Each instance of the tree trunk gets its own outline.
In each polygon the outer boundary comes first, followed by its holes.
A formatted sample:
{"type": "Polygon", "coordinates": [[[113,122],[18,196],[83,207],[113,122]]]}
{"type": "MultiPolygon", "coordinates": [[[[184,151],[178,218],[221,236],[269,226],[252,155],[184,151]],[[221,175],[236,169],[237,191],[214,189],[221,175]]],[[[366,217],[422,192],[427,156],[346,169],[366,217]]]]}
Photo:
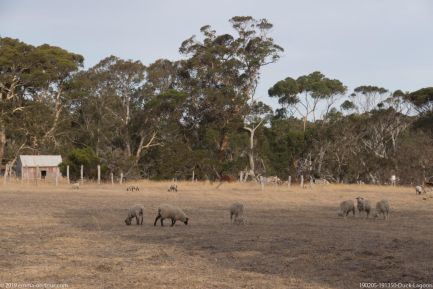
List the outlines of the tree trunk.
{"type": "Polygon", "coordinates": [[[321,175],[321,171],[324,158],[326,151],[326,149],[322,146],[320,147],[319,158],[318,168],[317,171],[320,176],[321,175]]]}
{"type": "Polygon", "coordinates": [[[251,175],[254,179],[255,175],[255,171],[254,154],[254,140],[255,130],[262,124],[264,120],[262,119],[256,126],[248,127],[244,126],[244,129],[248,131],[250,135],[250,146],[248,154],[249,159],[250,171],[249,175],[251,175]]]}
{"type": "Polygon", "coordinates": [[[62,87],[60,87],[58,92],[56,93],[54,110],[55,110],[53,122],[51,125],[50,129],[44,134],[43,139],[46,142],[48,138],[52,138],[54,143],[54,145],[56,145],[56,141],[54,136],[54,132],[55,132],[58,126],[60,119],[61,114],[63,110],[63,106],[61,102],[61,95],[63,91],[62,87]]]}
{"type": "Polygon", "coordinates": [[[3,122],[1,122],[0,127],[0,165],[3,162],[5,150],[6,142],[6,132],[5,127],[3,122]]]}
{"type": "Polygon", "coordinates": [[[307,117],[307,115],[305,115],[303,121],[303,131],[305,134],[306,129],[307,117]]]}
{"type": "Polygon", "coordinates": [[[221,161],[224,160],[225,155],[225,151],[226,151],[229,145],[229,139],[226,131],[224,129],[221,133],[221,135],[219,143],[219,158],[221,161]]]}

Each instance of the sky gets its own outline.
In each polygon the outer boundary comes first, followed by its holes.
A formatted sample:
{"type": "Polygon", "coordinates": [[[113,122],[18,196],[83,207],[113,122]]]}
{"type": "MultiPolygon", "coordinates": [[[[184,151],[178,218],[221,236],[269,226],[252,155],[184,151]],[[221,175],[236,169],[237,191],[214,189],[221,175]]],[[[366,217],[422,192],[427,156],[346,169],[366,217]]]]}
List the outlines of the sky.
{"type": "Polygon", "coordinates": [[[233,33],[228,21],[232,16],[248,15],[258,19],[265,18],[275,25],[269,35],[285,50],[279,62],[264,67],[255,97],[278,108],[277,100],[267,97],[267,90],[276,82],[289,76],[293,78],[319,70],[328,77],[339,79],[351,90],[360,85],[374,85],[393,90],[413,91],[426,86],[433,86],[433,1],[427,0],[302,0],[297,1],[269,0],[264,1],[242,0],[161,0],[157,1],[143,0],[107,0],[103,1],[91,0],[0,0],[0,36],[16,38],[33,45],[48,43],[85,56],[85,67],[91,67],[107,56],[114,55],[124,59],[140,60],[145,64],[149,64],[160,58],[175,60],[181,57],[178,51],[182,41],[193,35],[198,35],[200,27],[209,24],[219,33],[233,33]]]}

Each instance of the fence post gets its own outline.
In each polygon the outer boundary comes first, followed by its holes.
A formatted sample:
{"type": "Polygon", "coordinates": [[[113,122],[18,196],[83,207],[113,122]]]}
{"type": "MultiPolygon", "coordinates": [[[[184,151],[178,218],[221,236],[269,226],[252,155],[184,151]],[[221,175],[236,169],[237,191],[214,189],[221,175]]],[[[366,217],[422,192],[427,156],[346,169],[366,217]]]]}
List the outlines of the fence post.
{"type": "Polygon", "coordinates": [[[261,189],[263,192],[265,185],[264,177],[262,176],[260,176],[261,189]]]}
{"type": "Polygon", "coordinates": [[[6,164],[5,166],[4,179],[3,177],[4,185],[6,185],[7,181],[8,168],[8,164],[6,164]]]}
{"type": "Polygon", "coordinates": [[[124,183],[123,182],[123,172],[121,172],[120,175],[120,184],[124,183]]]}
{"type": "Polygon", "coordinates": [[[301,176],[301,182],[300,183],[302,189],[304,186],[304,178],[302,174],[301,176]]]}
{"type": "Polygon", "coordinates": [[[195,176],[195,172],[193,169],[192,176],[192,182],[194,182],[195,176]]]}
{"type": "Polygon", "coordinates": [[[67,183],[70,184],[70,177],[69,170],[69,166],[68,164],[66,169],[68,170],[66,171],[67,177],[67,183]]]}
{"type": "Polygon", "coordinates": [[[292,187],[291,186],[291,177],[289,174],[288,179],[288,188],[292,187]]]}
{"type": "Polygon", "coordinates": [[[58,186],[58,180],[59,174],[58,170],[56,170],[55,183],[56,186],[58,186]]]}
{"type": "Polygon", "coordinates": [[[100,184],[101,178],[101,169],[100,165],[97,165],[97,171],[98,177],[97,175],[98,179],[98,184],[100,184]]]}
{"type": "Polygon", "coordinates": [[[110,175],[111,175],[111,184],[114,185],[114,175],[112,171],[110,175]]]}
{"type": "Polygon", "coordinates": [[[81,165],[80,170],[80,176],[81,182],[83,185],[83,179],[84,167],[85,166],[81,165]]]}

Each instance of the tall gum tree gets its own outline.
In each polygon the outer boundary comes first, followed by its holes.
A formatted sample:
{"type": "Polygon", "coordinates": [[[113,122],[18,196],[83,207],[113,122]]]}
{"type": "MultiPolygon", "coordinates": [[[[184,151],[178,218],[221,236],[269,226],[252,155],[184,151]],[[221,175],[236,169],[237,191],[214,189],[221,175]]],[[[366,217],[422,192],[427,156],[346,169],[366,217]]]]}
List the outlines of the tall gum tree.
{"type": "Polygon", "coordinates": [[[83,64],[83,57],[60,48],[46,44],[36,47],[11,38],[0,38],[0,102],[1,107],[0,124],[0,160],[4,160],[5,146],[8,142],[8,134],[23,135],[23,142],[18,145],[9,162],[14,162],[18,153],[26,147],[40,151],[42,145],[58,144],[56,137],[56,131],[63,115],[68,96],[64,92],[65,85],[83,64]],[[33,113],[37,113],[32,116],[40,122],[39,126],[43,127],[43,133],[36,135],[34,130],[25,126],[25,121],[18,125],[18,120],[27,117],[33,113]],[[37,114],[44,110],[44,117],[40,118],[37,114]]]}
{"type": "Polygon", "coordinates": [[[272,108],[262,102],[253,101],[250,107],[250,111],[249,115],[245,119],[245,123],[243,129],[249,132],[249,147],[248,151],[249,169],[245,171],[244,180],[248,180],[248,177],[255,178],[257,173],[256,171],[255,160],[255,136],[256,130],[262,125],[269,121],[272,115],[272,108]]]}
{"type": "Polygon", "coordinates": [[[123,171],[126,176],[138,175],[139,160],[147,150],[155,146],[163,145],[161,132],[165,124],[173,119],[180,119],[178,111],[184,98],[183,94],[177,92],[174,88],[176,65],[167,60],[159,60],[146,68],[140,61],[124,60],[114,56],[110,56],[75,78],[74,91],[76,102],[73,106],[75,122],[79,127],[79,136],[76,140],[80,146],[92,146],[96,153],[109,167],[113,171],[123,171]]]}
{"type": "MultiPolygon", "coordinates": [[[[283,49],[274,43],[273,39],[267,35],[273,25],[265,19],[258,20],[248,16],[237,16],[229,19],[236,34],[223,34],[219,35],[208,25],[201,27],[202,38],[200,41],[194,36],[184,41],[180,48],[180,52],[187,57],[183,62],[183,79],[190,98],[186,121],[191,127],[204,125],[212,127],[219,133],[219,140],[216,147],[220,162],[223,162],[230,142],[228,136],[232,124],[240,120],[244,120],[251,110],[258,81],[259,81],[261,68],[278,60],[283,49]]],[[[250,134],[252,130],[247,130],[250,134]]]]}
{"type": "Polygon", "coordinates": [[[308,75],[301,76],[296,79],[289,77],[274,84],[268,91],[269,96],[278,98],[279,103],[286,109],[294,109],[303,119],[303,129],[305,133],[308,119],[311,115],[314,122],[316,119],[316,114],[321,102],[324,103],[323,114],[324,116],[331,109],[337,98],[345,93],[347,89],[342,83],[342,82],[336,79],[330,79],[318,71],[316,71],[308,75]]]}
{"type": "MultiPolygon", "coordinates": [[[[284,111],[292,110],[302,117],[303,123],[304,141],[308,121],[311,115],[313,122],[316,122],[316,115],[318,110],[322,109],[322,118],[328,114],[338,98],[346,92],[346,88],[340,80],[328,78],[319,71],[316,71],[310,74],[298,77],[296,80],[289,77],[274,84],[268,91],[269,96],[273,97],[277,97],[284,111]]],[[[304,159],[300,159],[295,162],[298,169],[298,174],[304,174],[307,169],[309,175],[312,171],[312,159],[311,152],[306,152],[307,154],[304,159]]],[[[318,171],[320,173],[323,160],[330,144],[325,140],[319,140],[319,151],[317,155],[318,163],[318,171]]]]}

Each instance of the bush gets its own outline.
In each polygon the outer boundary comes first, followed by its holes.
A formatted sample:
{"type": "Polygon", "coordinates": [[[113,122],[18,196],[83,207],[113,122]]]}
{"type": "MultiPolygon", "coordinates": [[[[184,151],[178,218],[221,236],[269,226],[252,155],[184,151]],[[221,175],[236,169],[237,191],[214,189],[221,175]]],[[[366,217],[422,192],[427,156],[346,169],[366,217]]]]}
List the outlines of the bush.
{"type": "MultiPolygon", "coordinates": [[[[67,166],[70,166],[70,180],[76,180],[80,179],[80,175],[81,165],[85,166],[83,174],[86,179],[97,179],[97,166],[101,163],[99,159],[91,148],[87,147],[88,148],[79,148],[72,150],[65,161],[60,164],[60,169],[63,175],[66,175],[67,166]]],[[[105,165],[101,165],[101,177],[106,176],[108,172],[108,167],[105,165]]]]}

